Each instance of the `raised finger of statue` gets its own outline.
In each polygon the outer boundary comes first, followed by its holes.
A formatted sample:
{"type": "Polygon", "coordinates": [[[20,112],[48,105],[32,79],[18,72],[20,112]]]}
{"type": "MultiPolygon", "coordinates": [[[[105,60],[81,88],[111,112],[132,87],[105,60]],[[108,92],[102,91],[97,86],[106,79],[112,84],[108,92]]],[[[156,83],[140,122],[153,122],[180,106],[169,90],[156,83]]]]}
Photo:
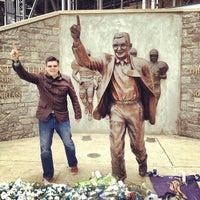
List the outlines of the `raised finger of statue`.
{"type": "Polygon", "coordinates": [[[77,25],[80,27],[81,27],[80,23],[80,19],[78,14],[76,17],[77,21],[77,25]]]}

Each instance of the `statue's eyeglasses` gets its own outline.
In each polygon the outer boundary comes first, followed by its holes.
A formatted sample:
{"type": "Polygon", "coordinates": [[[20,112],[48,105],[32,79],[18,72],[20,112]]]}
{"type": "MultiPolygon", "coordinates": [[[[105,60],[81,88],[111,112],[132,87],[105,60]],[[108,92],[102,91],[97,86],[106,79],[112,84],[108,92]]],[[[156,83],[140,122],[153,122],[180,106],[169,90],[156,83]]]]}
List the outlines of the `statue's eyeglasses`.
{"type": "Polygon", "coordinates": [[[119,49],[117,48],[126,49],[127,48],[127,44],[123,43],[124,44],[113,44],[113,49],[119,49]]]}

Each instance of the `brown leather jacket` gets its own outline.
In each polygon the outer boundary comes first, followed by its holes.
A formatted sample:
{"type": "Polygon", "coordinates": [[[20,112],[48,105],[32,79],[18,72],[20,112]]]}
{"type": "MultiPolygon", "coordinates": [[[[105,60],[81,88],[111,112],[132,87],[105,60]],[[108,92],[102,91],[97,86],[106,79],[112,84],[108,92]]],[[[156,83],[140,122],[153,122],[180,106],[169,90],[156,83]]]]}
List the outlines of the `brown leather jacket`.
{"type": "MultiPolygon", "coordinates": [[[[99,71],[102,75],[102,82],[97,90],[98,104],[93,113],[93,117],[98,120],[105,117],[107,115],[109,115],[110,109],[112,102],[110,91],[108,90],[108,86],[113,72],[115,61],[115,56],[108,54],[102,54],[100,58],[93,58],[88,56],[83,45],[80,39],[78,42],[74,42],[72,49],[77,62],[82,66],[86,66],[91,69],[99,71]]],[[[144,119],[149,121],[151,124],[155,124],[156,109],[154,89],[152,77],[147,61],[141,58],[130,56],[132,66],[137,70],[141,77],[135,78],[141,89],[141,101],[143,105],[144,109],[144,119]]]]}
{"type": "Polygon", "coordinates": [[[54,79],[46,74],[42,73],[36,74],[27,72],[19,62],[19,66],[12,65],[14,69],[17,73],[20,78],[27,81],[37,85],[39,92],[39,100],[38,107],[36,112],[36,116],[39,120],[44,121],[48,121],[50,117],[51,112],[54,111],[56,118],[59,122],[63,122],[69,120],[69,115],[67,101],[67,96],[68,94],[70,98],[73,106],[75,117],[75,119],[80,119],[82,116],[80,105],[75,91],[71,81],[70,77],[65,75],[60,74],[56,79],[54,79]]]}

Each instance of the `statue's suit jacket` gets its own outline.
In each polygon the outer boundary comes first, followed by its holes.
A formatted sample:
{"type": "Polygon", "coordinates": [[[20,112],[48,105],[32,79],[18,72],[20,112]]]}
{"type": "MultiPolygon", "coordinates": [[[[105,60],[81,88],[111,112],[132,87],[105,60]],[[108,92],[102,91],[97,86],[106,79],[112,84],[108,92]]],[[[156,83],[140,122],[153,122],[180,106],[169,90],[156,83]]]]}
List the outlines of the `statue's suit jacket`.
{"type": "MultiPolygon", "coordinates": [[[[97,95],[98,103],[93,113],[93,117],[98,120],[104,117],[110,113],[110,108],[113,103],[111,95],[111,90],[110,92],[108,86],[112,76],[115,63],[115,58],[113,55],[104,53],[98,58],[93,58],[88,56],[82,43],[79,41],[74,43],[72,49],[76,60],[81,66],[85,66],[89,68],[94,70],[98,70],[102,75],[102,81],[97,91],[97,95]]],[[[156,102],[154,91],[153,83],[151,73],[147,61],[141,58],[131,56],[131,64],[133,68],[137,70],[140,76],[135,78],[140,89],[141,101],[144,108],[144,119],[149,121],[151,124],[155,124],[155,114],[156,106],[155,102],[156,102]]]]}

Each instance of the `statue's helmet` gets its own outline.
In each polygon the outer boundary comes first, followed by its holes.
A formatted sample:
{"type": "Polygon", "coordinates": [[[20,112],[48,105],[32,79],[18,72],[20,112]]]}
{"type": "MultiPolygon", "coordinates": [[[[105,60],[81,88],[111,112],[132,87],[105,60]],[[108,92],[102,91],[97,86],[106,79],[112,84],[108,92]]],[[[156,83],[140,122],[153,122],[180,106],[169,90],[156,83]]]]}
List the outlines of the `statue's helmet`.
{"type": "Polygon", "coordinates": [[[151,51],[150,49],[149,55],[158,55],[159,54],[157,49],[152,49],[151,51]]]}

